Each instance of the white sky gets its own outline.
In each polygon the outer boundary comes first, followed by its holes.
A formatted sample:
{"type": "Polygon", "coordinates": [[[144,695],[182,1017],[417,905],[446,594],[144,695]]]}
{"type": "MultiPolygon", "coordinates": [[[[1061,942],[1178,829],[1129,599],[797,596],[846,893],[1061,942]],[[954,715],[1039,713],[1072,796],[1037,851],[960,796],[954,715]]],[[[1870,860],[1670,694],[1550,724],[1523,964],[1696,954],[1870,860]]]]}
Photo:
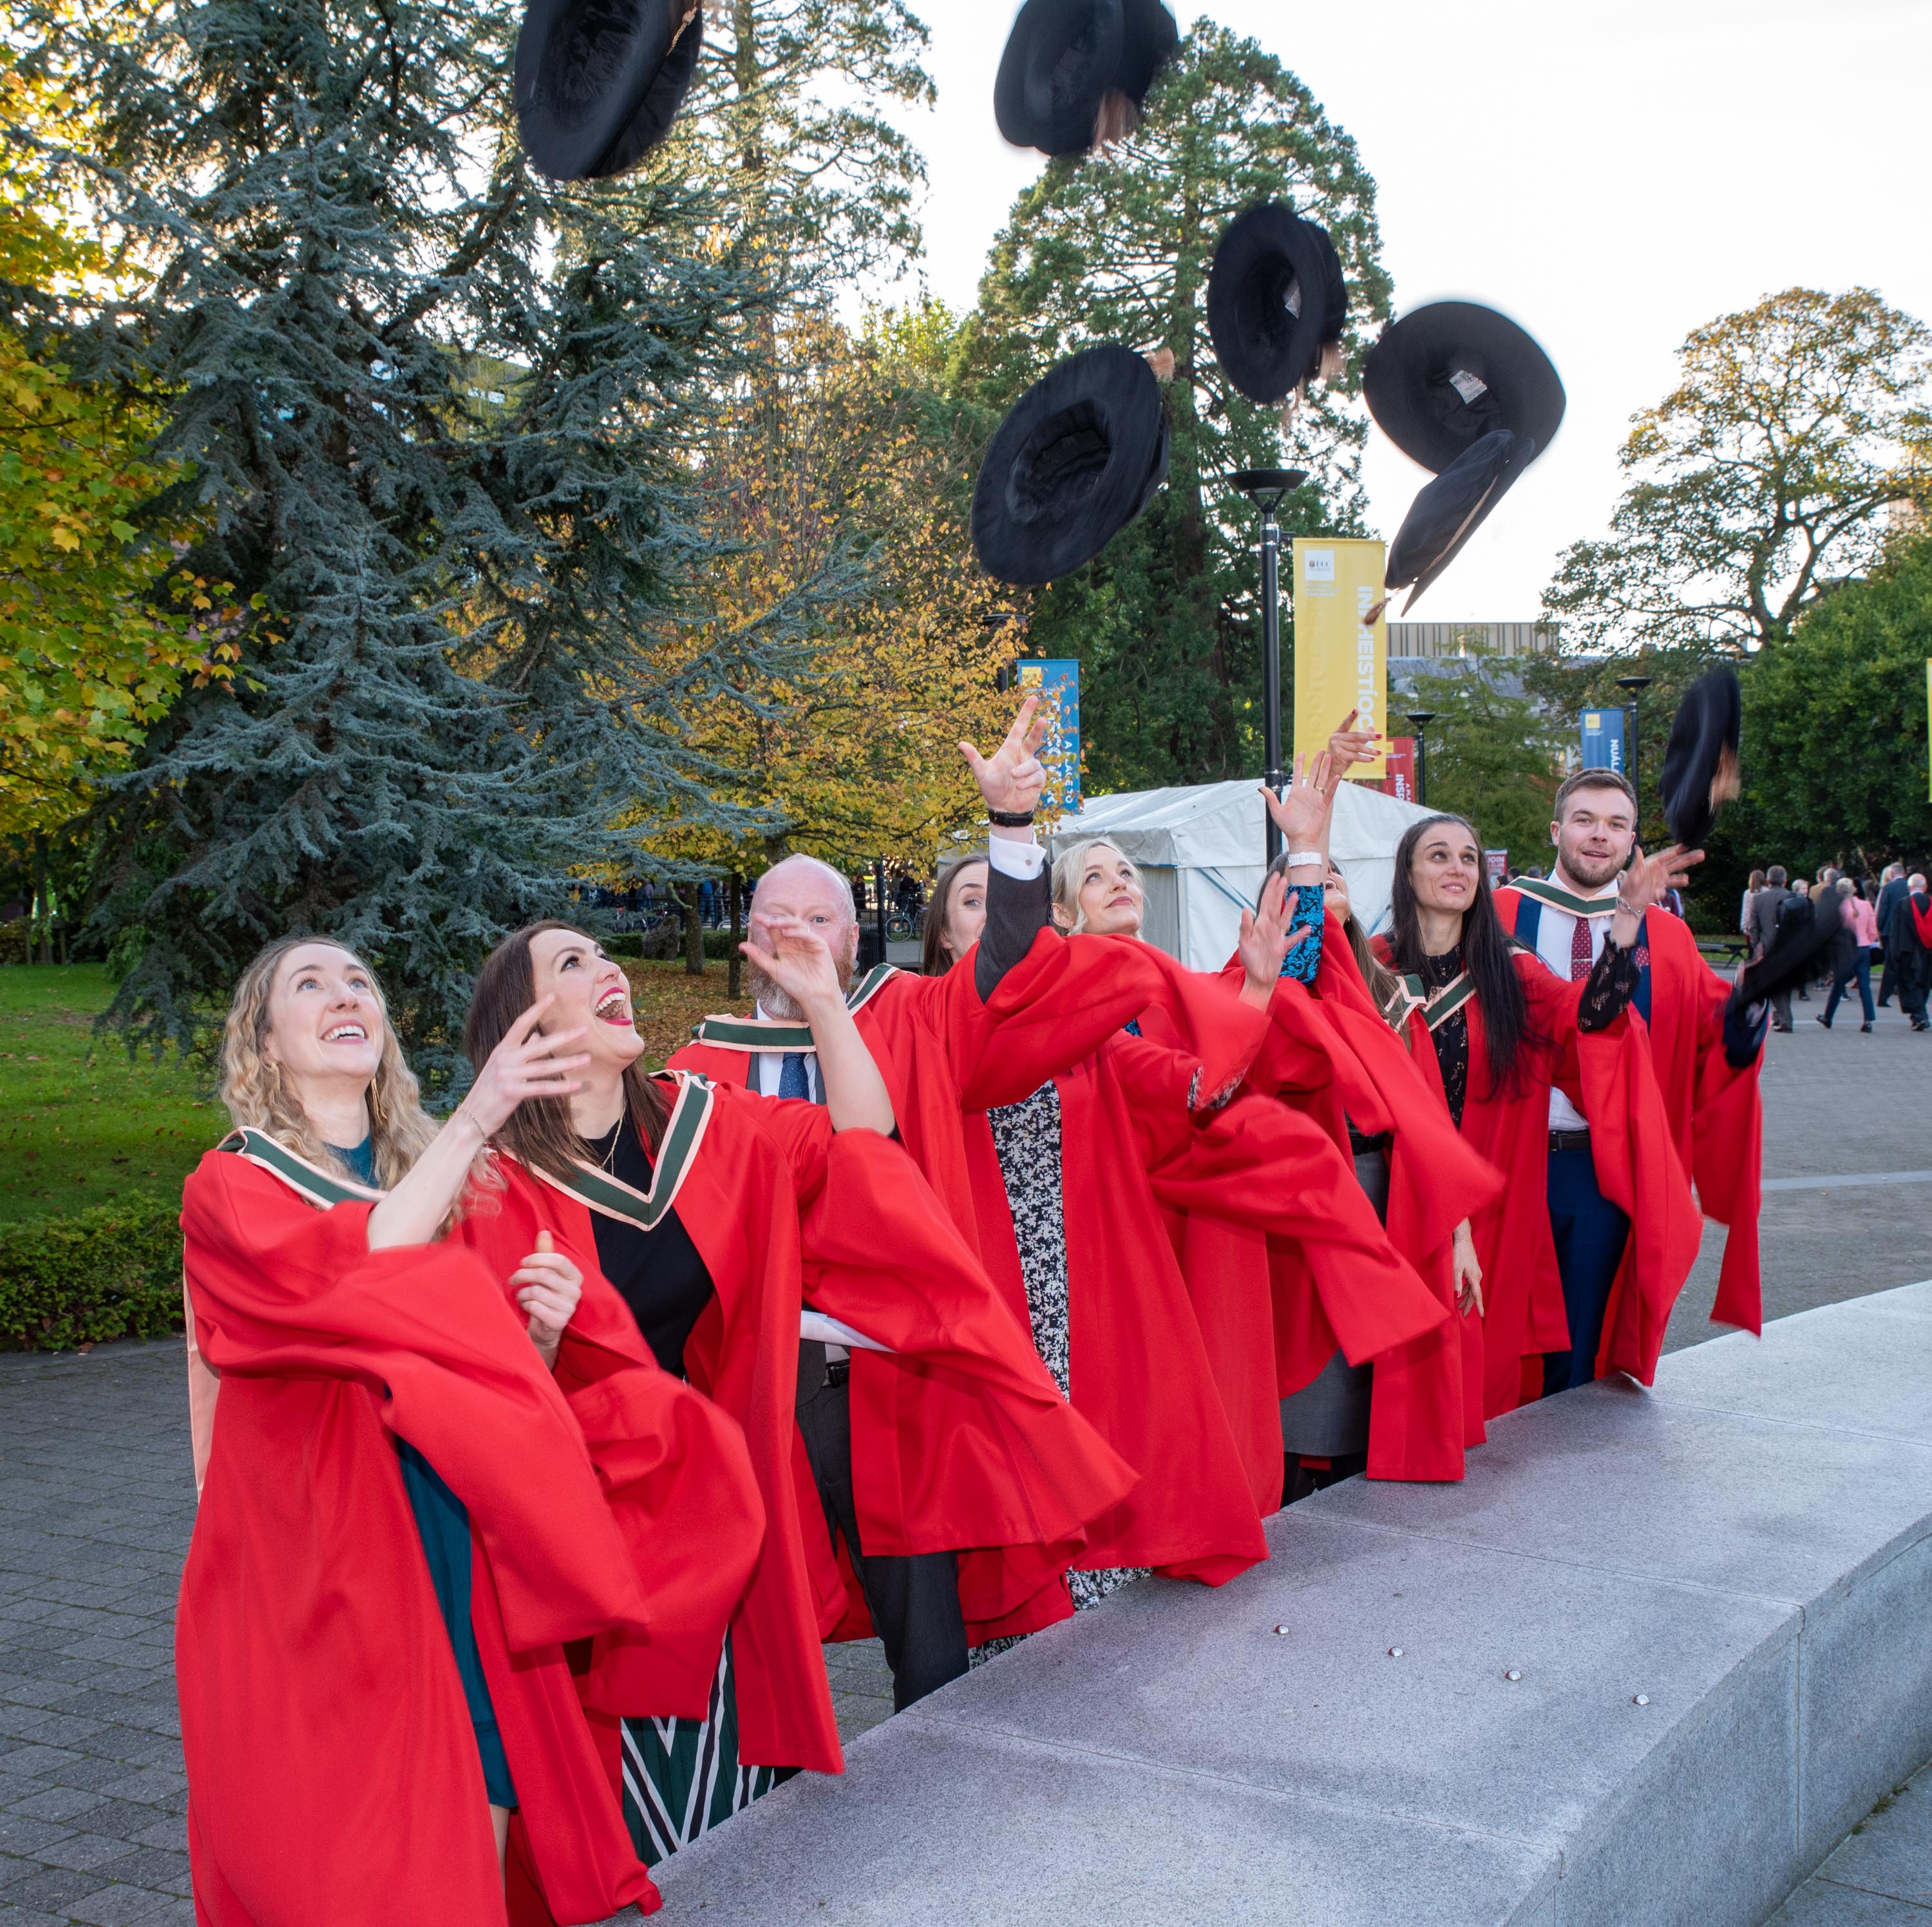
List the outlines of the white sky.
{"type": "MultiPolygon", "coordinates": [[[[1378,188],[1379,219],[1398,311],[1446,295],[1484,300],[1513,314],[1544,344],[1565,381],[1569,406],[1561,434],[1415,610],[1416,620],[1529,620],[1564,545],[1604,532],[1619,486],[1615,455],[1633,413],[1660,399],[1673,383],[1672,351],[1692,327],[1795,284],[1838,290],[1862,283],[1921,319],[1932,320],[1932,170],[1926,166],[1927,77],[1932,74],[1932,0],[1379,0],[1372,7],[1294,5],[1288,0],[1170,1],[1184,30],[1202,12],[1258,41],[1306,82],[1332,121],[1352,136],[1378,188]]],[[[914,0],[931,30],[938,111],[908,124],[928,158],[926,274],[933,293],[959,309],[971,306],[988,247],[1041,159],[1006,147],[993,122],[991,92],[1012,0],[914,0]]],[[[1424,474],[1375,435],[1364,464],[1375,533],[1390,538],[1424,474]]]]}

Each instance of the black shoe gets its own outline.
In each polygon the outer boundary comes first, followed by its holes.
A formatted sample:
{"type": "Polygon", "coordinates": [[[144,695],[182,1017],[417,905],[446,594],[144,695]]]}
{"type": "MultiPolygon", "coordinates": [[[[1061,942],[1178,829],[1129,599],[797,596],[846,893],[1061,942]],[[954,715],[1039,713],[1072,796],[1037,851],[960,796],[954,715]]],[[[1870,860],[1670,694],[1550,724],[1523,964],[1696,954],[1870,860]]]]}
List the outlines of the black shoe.
{"type": "Polygon", "coordinates": [[[1874,1030],[1874,1022],[1868,1021],[1862,1023],[1860,1027],[1862,1034],[1870,1034],[1874,1030]]]}
{"type": "Polygon", "coordinates": [[[1775,1031],[1784,1034],[1791,1034],[1793,1026],[1787,1023],[1772,1025],[1772,1028],[1775,1031]]]}
{"type": "Polygon", "coordinates": [[[1832,1028],[1831,1020],[1822,1014],[1814,1015],[1814,1022],[1828,1030],[1832,1028]]]}

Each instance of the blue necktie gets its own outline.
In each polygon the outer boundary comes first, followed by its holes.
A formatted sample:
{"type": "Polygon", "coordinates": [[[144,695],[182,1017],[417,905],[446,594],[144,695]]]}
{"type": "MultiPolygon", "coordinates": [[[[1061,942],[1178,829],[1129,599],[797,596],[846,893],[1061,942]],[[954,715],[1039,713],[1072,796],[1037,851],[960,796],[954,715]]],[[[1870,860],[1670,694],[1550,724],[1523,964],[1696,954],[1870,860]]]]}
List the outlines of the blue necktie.
{"type": "Polygon", "coordinates": [[[786,1053],[782,1060],[778,1094],[781,1097],[809,1101],[811,1094],[805,1056],[800,1053],[786,1053]]]}

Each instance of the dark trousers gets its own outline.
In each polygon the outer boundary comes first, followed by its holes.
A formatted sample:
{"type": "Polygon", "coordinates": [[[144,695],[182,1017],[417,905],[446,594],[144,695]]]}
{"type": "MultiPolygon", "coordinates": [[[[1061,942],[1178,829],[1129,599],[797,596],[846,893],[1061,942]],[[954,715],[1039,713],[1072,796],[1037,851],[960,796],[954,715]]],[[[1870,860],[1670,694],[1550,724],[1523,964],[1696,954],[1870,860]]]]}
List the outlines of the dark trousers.
{"type": "Polygon", "coordinates": [[[861,1547],[852,1483],[850,1402],[844,1361],[828,1364],[823,1343],[802,1340],[796,1418],[833,1541],[843,1538],[893,1676],[895,1710],[902,1710],[968,1670],[967,1641],[958,1591],[956,1555],[948,1552],[909,1556],[867,1556],[861,1547]]]}
{"type": "Polygon", "coordinates": [[[1928,980],[1932,974],[1932,954],[1916,951],[1901,952],[1898,962],[1898,986],[1901,1010],[1918,1025],[1923,1027],[1927,1019],[1928,980]]]}
{"type": "Polygon", "coordinates": [[[1544,1395],[1592,1382],[1609,1295],[1626,1244],[1629,1221],[1623,1212],[1601,1195],[1588,1149],[1551,1150],[1548,1161],[1547,1199],[1571,1343],[1570,1351],[1544,1355],[1544,1395]]]}
{"type": "Polygon", "coordinates": [[[1846,989],[1855,980],[1858,984],[1864,1022],[1871,1022],[1876,1019],[1870,975],[1869,952],[1862,945],[1852,959],[1840,963],[1837,969],[1823,1016],[1828,1025],[1846,989]]]}

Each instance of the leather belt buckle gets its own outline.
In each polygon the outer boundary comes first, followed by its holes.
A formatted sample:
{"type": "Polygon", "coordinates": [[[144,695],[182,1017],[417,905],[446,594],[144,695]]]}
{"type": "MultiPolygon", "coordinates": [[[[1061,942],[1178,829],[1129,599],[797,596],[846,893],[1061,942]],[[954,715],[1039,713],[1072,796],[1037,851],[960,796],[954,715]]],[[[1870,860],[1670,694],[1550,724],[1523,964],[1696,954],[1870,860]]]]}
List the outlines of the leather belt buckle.
{"type": "Polygon", "coordinates": [[[850,1359],[847,1358],[826,1360],[825,1384],[829,1387],[836,1388],[847,1385],[850,1376],[850,1359]]]}
{"type": "Polygon", "coordinates": [[[1552,1151],[1588,1151],[1590,1148],[1590,1134],[1588,1130],[1551,1130],[1549,1134],[1549,1148],[1552,1151]]]}

